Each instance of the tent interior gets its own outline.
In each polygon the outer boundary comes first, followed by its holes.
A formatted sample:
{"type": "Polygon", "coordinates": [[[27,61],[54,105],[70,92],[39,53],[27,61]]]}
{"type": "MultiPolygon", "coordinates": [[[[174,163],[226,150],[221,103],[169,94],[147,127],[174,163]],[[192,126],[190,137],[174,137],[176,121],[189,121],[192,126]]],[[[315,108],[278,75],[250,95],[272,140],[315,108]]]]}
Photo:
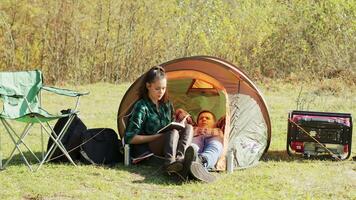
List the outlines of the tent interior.
{"type": "MultiPolygon", "coordinates": [[[[221,85],[218,80],[204,73],[196,71],[185,71],[183,74],[182,71],[171,71],[167,73],[168,80],[167,84],[168,92],[169,97],[173,104],[175,109],[182,109],[188,112],[192,117],[195,122],[197,122],[197,116],[202,110],[207,110],[215,114],[216,119],[216,123],[221,118],[230,116],[227,114],[228,109],[227,99],[228,97],[226,91],[221,85]]],[[[228,140],[228,135],[224,132],[224,137],[223,144],[224,148],[223,153],[218,162],[216,166],[217,170],[225,170],[225,156],[227,148],[228,140]]]]}
{"type": "Polygon", "coordinates": [[[169,80],[167,87],[169,92],[169,96],[173,104],[175,109],[181,108],[188,112],[192,117],[196,121],[198,113],[203,110],[208,110],[215,114],[217,120],[218,119],[226,115],[226,96],[224,91],[220,89],[215,88],[213,85],[202,80],[186,78],[184,79],[169,80]]]}

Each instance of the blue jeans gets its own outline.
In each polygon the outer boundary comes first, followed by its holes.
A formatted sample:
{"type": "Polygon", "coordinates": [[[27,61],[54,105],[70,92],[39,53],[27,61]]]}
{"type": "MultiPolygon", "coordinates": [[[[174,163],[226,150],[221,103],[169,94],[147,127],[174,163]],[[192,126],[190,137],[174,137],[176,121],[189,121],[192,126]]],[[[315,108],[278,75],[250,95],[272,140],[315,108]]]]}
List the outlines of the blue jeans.
{"type": "Polygon", "coordinates": [[[206,168],[209,169],[213,169],[218,160],[221,155],[223,148],[223,144],[219,141],[218,137],[208,137],[204,135],[200,135],[195,137],[194,136],[191,146],[197,151],[199,155],[205,157],[207,160],[207,164],[206,168]]]}

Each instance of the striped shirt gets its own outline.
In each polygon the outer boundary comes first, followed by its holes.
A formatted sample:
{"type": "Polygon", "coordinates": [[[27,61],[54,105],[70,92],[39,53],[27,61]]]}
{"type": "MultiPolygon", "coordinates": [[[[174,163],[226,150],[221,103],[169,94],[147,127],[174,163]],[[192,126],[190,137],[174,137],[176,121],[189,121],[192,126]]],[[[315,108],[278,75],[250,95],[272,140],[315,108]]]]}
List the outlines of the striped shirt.
{"type": "Polygon", "coordinates": [[[194,127],[194,137],[202,135],[213,137],[216,136],[222,139],[224,135],[221,129],[219,128],[208,128],[198,127],[194,127]]]}

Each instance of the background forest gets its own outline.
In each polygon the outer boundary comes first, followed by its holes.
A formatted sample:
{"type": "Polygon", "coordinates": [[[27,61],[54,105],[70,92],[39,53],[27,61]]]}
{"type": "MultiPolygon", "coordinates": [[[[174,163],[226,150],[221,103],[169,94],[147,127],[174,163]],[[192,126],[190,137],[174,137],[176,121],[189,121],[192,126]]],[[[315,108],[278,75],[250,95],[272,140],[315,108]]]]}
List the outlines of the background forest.
{"type": "Polygon", "coordinates": [[[102,81],[119,83],[133,80],[150,67],[173,59],[186,56],[203,55],[217,56],[235,64],[245,71],[255,80],[275,78],[291,81],[332,78],[341,79],[349,84],[356,85],[356,2],[351,0],[298,0],[294,1],[284,0],[167,0],[124,1],[120,0],[63,0],[57,1],[35,0],[0,0],[0,71],[9,71],[31,69],[40,69],[44,71],[47,83],[54,84],[68,83],[73,84],[82,84],[102,81]]]}

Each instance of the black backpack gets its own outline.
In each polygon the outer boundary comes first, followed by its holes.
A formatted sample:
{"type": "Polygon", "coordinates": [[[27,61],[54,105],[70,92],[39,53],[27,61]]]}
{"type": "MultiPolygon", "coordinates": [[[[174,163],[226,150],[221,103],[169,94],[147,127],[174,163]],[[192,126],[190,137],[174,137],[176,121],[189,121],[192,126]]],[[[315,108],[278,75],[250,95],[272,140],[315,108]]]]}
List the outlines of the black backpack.
{"type": "Polygon", "coordinates": [[[113,129],[105,128],[95,128],[93,129],[89,129],[85,131],[82,135],[82,141],[83,143],[80,150],[81,156],[81,162],[88,164],[99,164],[112,165],[119,162],[123,162],[122,143],[118,138],[117,133],[113,129]]]}
{"type": "MultiPolygon", "coordinates": [[[[61,140],[61,141],[65,148],[69,153],[72,159],[77,161],[80,157],[80,150],[79,146],[82,142],[81,137],[82,133],[87,130],[86,126],[79,117],[75,114],[74,118],[72,122],[65,133],[64,134],[61,140]]],[[[48,160],[50,162],[69,162],[69,161],[65,155],[63,155],[62,151],[57,147],[52,155],[48,160]]],[[[54,127],[54,130],[58,135],[62,129],[69,119],[69,117],[63,117],[65,118],[60,118],[56,123],[54,127]]],[[[53,143],[53,139],[49,138],[47,146],[47,152],[53,143]]],[[[67,110],[63,110],[61,111],[63,114],[71,112],[70,108],[67,110]]]]}

